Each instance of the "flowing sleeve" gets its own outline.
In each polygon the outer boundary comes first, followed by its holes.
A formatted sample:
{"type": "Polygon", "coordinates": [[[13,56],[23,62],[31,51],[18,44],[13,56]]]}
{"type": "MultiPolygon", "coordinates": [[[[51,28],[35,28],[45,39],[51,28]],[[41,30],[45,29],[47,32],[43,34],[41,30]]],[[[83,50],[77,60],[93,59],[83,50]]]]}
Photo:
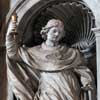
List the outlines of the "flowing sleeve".
{"type": "Polygon", "coordinates": [[[13,34],[15,33],[11,30],[14,28],[13,23],[10,23],[6,36],[6,53],[9,58],[15,60],[24,60],[24,57],[21,57],[21,54],[23,52],[24,53],[27,51],[26,48],[24,48],[20,46],[19,47],[18,41],[18,37],[19,39],[18,35],[14,36],[17,38],[14,38],[13,34]],[[20,52],[21,50],[22,52],[20,54],[20,52]],[[13,33],[12,34],[12,32],[13,32],[13,33]]]}
{"type": "Polygon", "coordinates": [[[93,75],[91,71],[88,67],[81,65],[77,67],[73,70],[80,76],[80,78],[81,82],[84,88],[85,86],[86,88],[86,86],[95,84],[95,80],[93,75]]]}
{"type": "MultiPolygon", "coordinates": [[[[11,35],[12,29],[12,25],[13,27],[12,22],[9,26],[6,37],[6,54],[9,59],[14,60],[17,62],[24,62],[29,66],[33,66],[30,62],[30,58],[28,54],[29,54],[28,51],[29,48],[25,47],[19,45],[18,40],[19,42],[18,38],[19,38],[17,34],[15,39],[12,33],[11,35]]],[[[34,59],[32,60],[33,62],[34,64],[34,59]]]]}
{"type": "MultiPolygon", "coordinates": [[[[87,92],[88,94],[89,100],[90,100],[91,97],[93,100],[97,100],[96,97],[97,97],[96,86],[94,77],[91,71],[88,67],[84,66],[78,66],[78,67],[74,69],[77,74],[79,75],[81,84],[82,84],[81,88],[82,92],[81,90],[81,95],[83,98],[87,98],[86,95],[87,92]]],[[[82,100],[83,100],[83,99],[82,98],[82,100]]]]}
{"type": "MultiPolygon", "coordinates": [[[[30,61],[30,57],[29,57],[27,52],[27,48],[19,47],[18,43],[17,42],[10,33],[9,30],[6,36],[6,56],[7,72],[8,86],[8,90],[10,86],[10,88],[17,97],[22,97],[23,99],[23,97],[28,100],[32,99],[33,98],[36,91],[38,87],[39,78],[39,74],[37,70],[35,70],[33,65],[28,61],[30,61]]],[[[8,92],[8,98],[10,97],[9,93],[9,89],[8,92]]],[[[34,64],[34,59],[33,62],[34,64]]],[[[12,99],[7,99],[10,100],[12,99]]]]}
{"type": "Polygon", "coordinates": [[[91,84],[94,84],[95,80],[94,76],[91,70],[86,66],[85,65],[83,57],[81,56],[78,50],[75,52],[77,53],[77,57],[78,57],[80,61],[81,59],[81,63],[78,65],[76,65],[78,66],[74,68],[74,70],[80,77],[81,82],[84,87],[91,84]]]}
{"type": "Polygon", "coordinates": [[[9,32],[9,35],[7,32],[6,39],[6,54],[7,54],[9,58],[14,59],[18,57],[17,55],[18,53],[17,54],[18,50],[18,45],[16,39],[13,38],[13,34],[12,36],[9,32]]]}
{"type": "Polygon", "coordinates": [[[82,85],[81,90],[82,88],[82,94],[80,95],[85,95],[83,94],[87,92],[85,91],[88,91],[88,95],[89,99],[90,100],[91,97],[93,100],[96,100],[96,93],[97,95],[96,90],[96,85],[94,76],[91,70],[86,66],[85,67],[84,60],[80,55],[79,51],[77,51],[77,54],[82,63],[78,65],[78,66],[74,68],[75,73],[79,76],[80,80],[80,81],[82,85]]]}

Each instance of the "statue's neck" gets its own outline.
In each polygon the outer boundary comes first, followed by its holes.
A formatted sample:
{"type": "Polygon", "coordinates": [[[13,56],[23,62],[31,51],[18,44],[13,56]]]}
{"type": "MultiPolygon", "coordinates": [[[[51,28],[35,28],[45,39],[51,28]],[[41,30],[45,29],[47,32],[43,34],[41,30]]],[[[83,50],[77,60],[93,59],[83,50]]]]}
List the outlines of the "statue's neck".
{"type": "Polygon", "coordinates": [[[49,47],[55,47],[59,45],[59,43],[57,42],[46,40],[45,44],[49,47]]]}

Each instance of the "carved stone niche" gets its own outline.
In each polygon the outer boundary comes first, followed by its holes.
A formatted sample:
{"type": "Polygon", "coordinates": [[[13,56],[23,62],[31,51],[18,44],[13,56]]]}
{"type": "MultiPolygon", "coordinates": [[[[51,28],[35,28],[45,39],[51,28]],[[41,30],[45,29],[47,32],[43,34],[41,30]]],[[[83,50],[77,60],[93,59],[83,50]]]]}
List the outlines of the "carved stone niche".
{"type": "Polygon", "coordinates": [[[80,51],[83,55],[85,59],[87,65],[90,66],[90,69],[95,72],[93,72],[96,77],[96,74],[96,54],[95,45],[96,47],[95,37],[94,33],[90,30],[95,27],[95,18],[92,11],[91,10],[86,3],[80,0],[19,0],[15,6],[14,7],[9,13],[7,17],[7,24],[9,27],[10,20],[10,16],[14,13],[16,12],[18,16],[18,29],[17,29],[20,36],[20,38],[19,40],[21,45],[26,45],[27,47],[31,47],[42,43],[43,41],[41,37],[40,32],[41,28],[46,24],[48,20],[54,18],[62,20],[65,25],[66,35],[66,36],[65,40],[63,40],[68,46],[79,49],[80,51]]]}
{"type": "Polygon", "coordinates": [[[18,16],[18,33],[20,33],[20,42],[22,46],[23,44],[29,47],[31,47],[35,45],[41,44],[43,41],[40,34],[39,34],[41,29],[46,23],[49,19],[56,18],[61,20],[64,22],[66,31],[66,37],[64,41],[66,42],[68,46],[71,46],[79,49],[82,53],[84,56],[87,64],[90,65],[92,70],[94,69],[94,72],[92,73],[96,74],[95,52],[96,51],[95,48],[96,43],[95,42],[95,36],[91,29],[95,27],[95,18],[90,8],[83,1],[79,0],[34,0],[36,1],[30,0],[21,0],[17,2],[17,3],[14,7],[9,13],[7,17],[7,25],[9,25],[10,21],[10,16],[14,13],[16,12],[18,16]]]}

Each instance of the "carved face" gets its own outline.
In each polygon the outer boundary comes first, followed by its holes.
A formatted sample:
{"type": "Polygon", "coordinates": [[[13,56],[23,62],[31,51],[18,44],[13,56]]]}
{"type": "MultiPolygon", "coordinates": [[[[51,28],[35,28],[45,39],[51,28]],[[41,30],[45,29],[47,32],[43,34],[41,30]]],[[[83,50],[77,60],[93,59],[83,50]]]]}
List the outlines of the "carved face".
{"type": "Polygon", "coordinates": [[[63,22],[57,19],[53,19],[49,20],[45,27],[44,26],[41,32],[42,37],[47,40],[55,42],[58,41],[63,37],[64,37],[64,32],[65,34],[64,29],[64,24],[62,23],[63,22]]]}
{"type": "Polygon", "coordinates": [[[50,29],[49,30],[47,34],[47,40],[55,42],[57,42],[63,38],[64,36],[64,29],[61,27],[56,27],[58,26],[54,27],[53,27],[50,29]]]}

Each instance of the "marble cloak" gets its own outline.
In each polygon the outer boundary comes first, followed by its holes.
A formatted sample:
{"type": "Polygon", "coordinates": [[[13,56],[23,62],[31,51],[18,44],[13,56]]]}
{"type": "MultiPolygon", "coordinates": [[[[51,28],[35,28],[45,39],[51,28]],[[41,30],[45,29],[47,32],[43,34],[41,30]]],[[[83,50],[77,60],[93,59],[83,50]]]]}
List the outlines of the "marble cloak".
{"type": "Polygon", "coordinates": [[[20,98],[22,100],[84,100],[84,98],[80,96],[81,90],[80,85],[79,87],[79,82],[77,79],[76,74],[80,77],[80,81],[83,87],[91,83],[94,84],[94,78],[90,70],[85,66],[84,65],[82,58],[80,57],[80,53],[75,49],[65,47],[67,46],[62,45],[55,48],[52,49],[54,50],[47,49],[47,48],[43,42],[43,44],[32,48],[18,47],[18,46],[15,40],[9,35],[6,39],[7,59],[7,65],[8,79],[8,83],[10,82],[12,89],[16,96],[20,98]],[[54,86],[54,88],[48,87],[48,84],[45,84],[46,82],[50,84],[49,85],[54,86]],[[60,81],[56,80],[60,77],[61,79],[60,81]],[[62,81],[63,85],[62,83],[61,85],[61,80],[64,80],[62,81]],[[52,95],[50,94],[51,92],[49,91],[52,91],[52,95]],[[59,77],[58,73],[60,73],[60,75],[59,77]],[[56,83],[60,83],[60,84],[58,84],[56,83]],[[65,89],[66,91],[63,90],[65,89]]]}

